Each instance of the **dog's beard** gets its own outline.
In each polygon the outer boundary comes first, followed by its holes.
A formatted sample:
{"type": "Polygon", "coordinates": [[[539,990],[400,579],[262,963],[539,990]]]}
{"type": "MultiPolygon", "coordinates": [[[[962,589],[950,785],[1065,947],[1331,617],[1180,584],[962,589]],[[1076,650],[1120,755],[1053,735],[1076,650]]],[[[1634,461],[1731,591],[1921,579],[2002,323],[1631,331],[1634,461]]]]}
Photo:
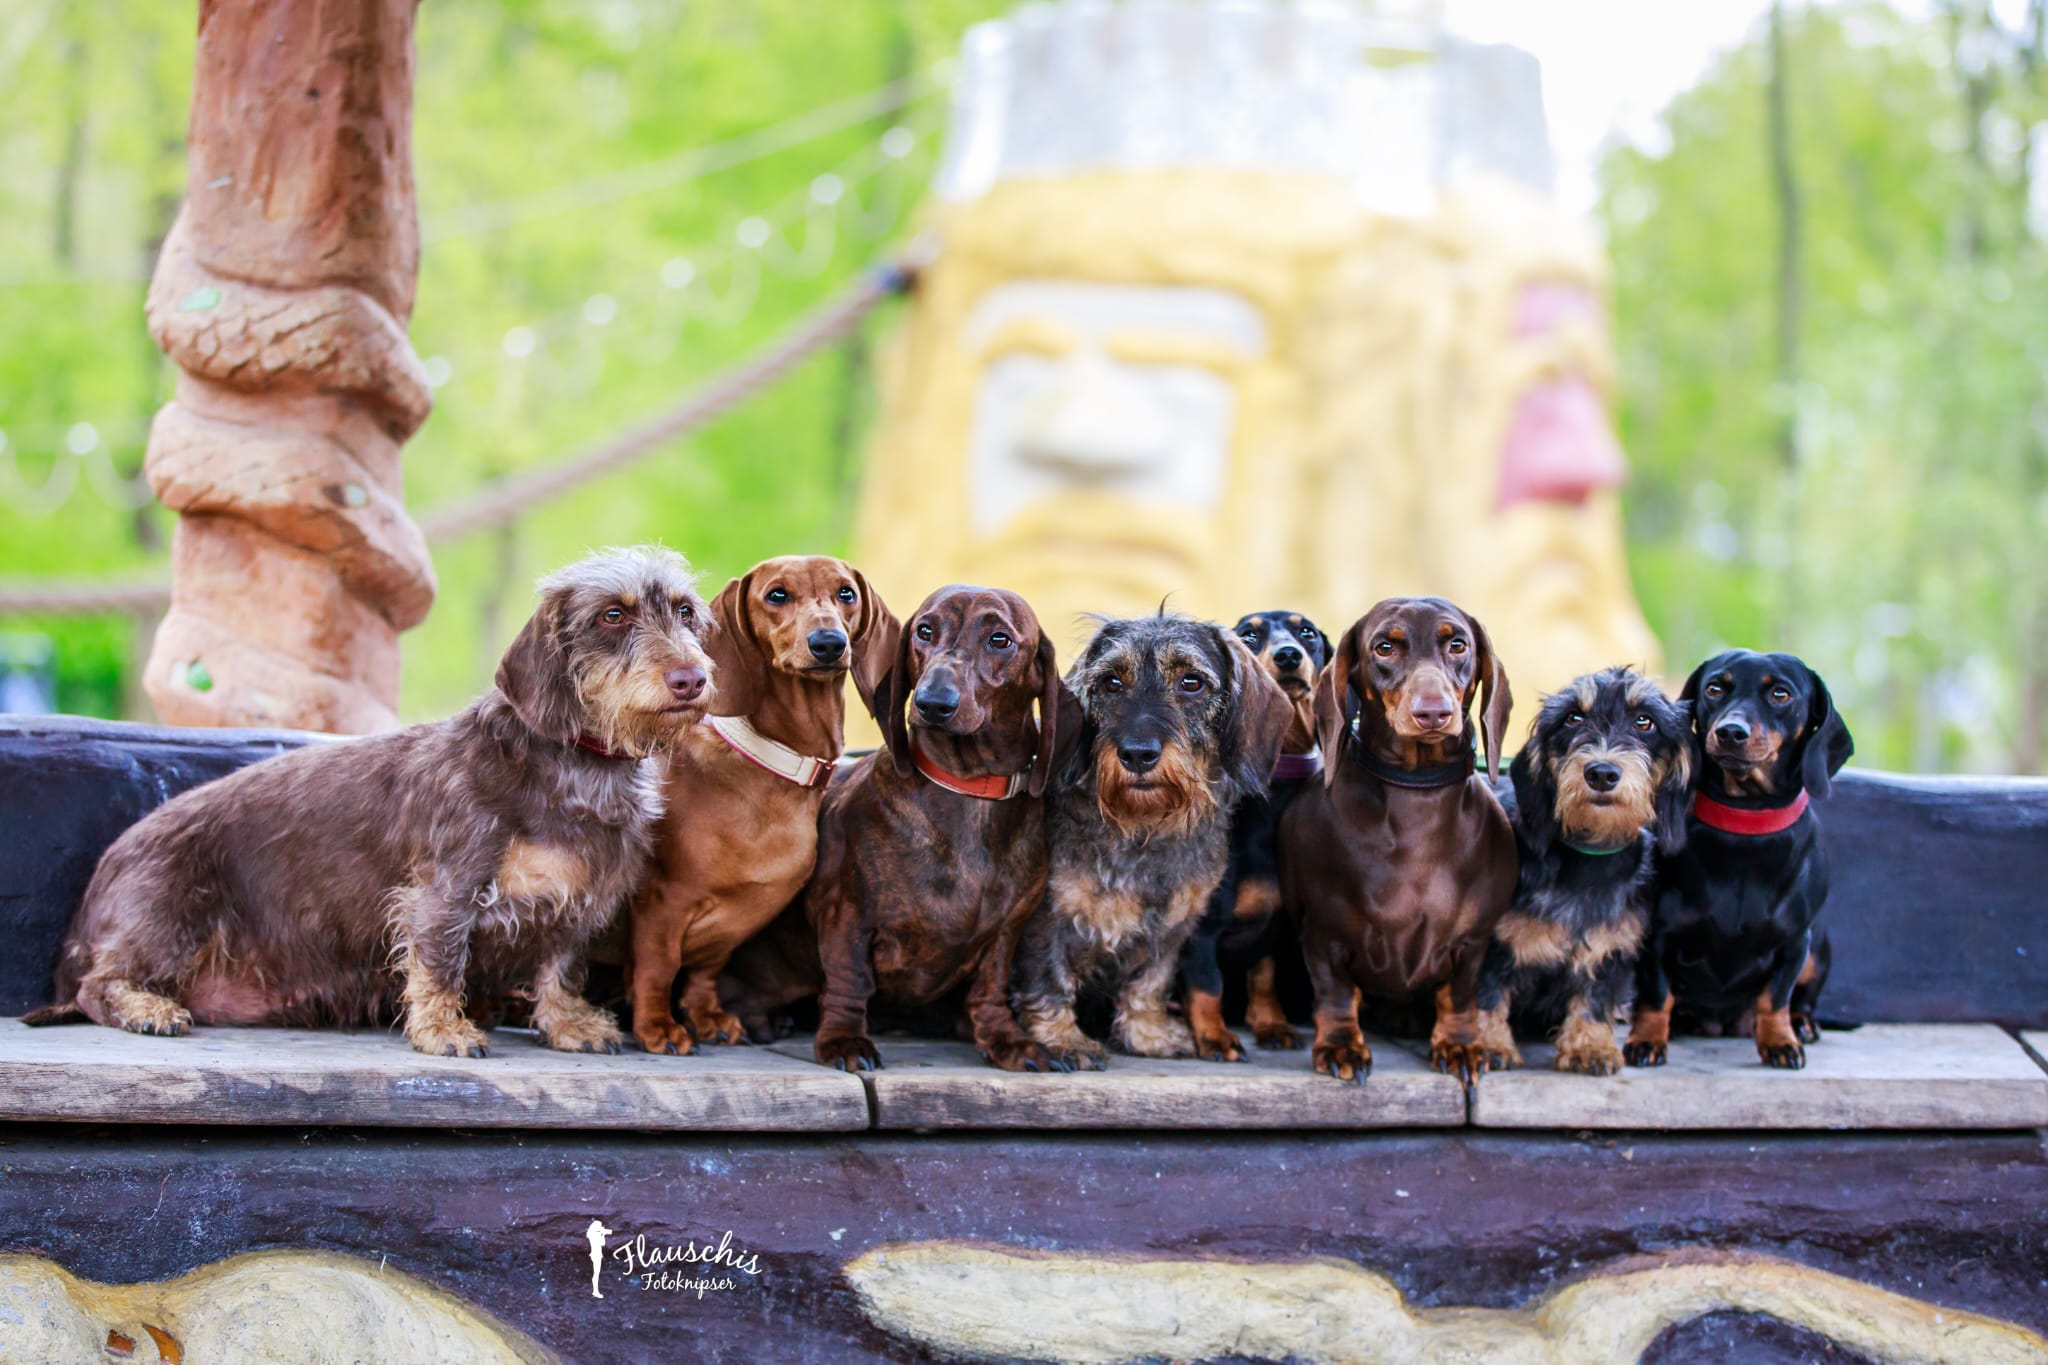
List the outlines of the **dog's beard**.
{"type": "Polygon", "coordinates": [[[1567,839],[1599,847],[1620,846],[1634,841],[1643,827],[1653,822],[1656,782],[1649,756],[1641,750],[1585,748],[1568,755],[1557,773],[1556,817],[1567,839]],[[1585,781],[1585,768],[1601,760],[1618,766],[1622,776],[1612,792],[1597,793],[1585,781]]]}
{"type": "Polygon", "coordinates": [[[700,651],[678,649],[666,641],[644,636],[624,654],[591,661],[578,675],[578,695],[584,710],[585,728],[600,748],[636,758],[667,751],[678,739],[687,726],[702,719],[712,694],[708,689],[695,703],[679,703],[667,685],[666,674],[677,667],[699,666],[709,672],[712,666],[700,651]]]}
{"type": "Polygon", "coordinates": [[[1146,774],[1132,774],[1122,765],[1113,742],[1098,743],[1095,752],[1096,793],[1100,811],[1121,837],[1160,834],[1185,837],[1218,813],[1220,799],[1206,771],[1206,765],[1180,740],[1167,743],[1157,764],[1146,774]]]}

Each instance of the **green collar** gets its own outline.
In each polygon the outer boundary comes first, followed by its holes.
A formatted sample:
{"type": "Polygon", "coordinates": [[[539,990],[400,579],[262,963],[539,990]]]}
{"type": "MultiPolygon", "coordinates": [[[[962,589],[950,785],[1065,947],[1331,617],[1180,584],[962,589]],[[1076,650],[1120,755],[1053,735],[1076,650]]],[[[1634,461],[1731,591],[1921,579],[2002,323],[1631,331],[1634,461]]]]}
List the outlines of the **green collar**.
{"type": "Polygon", "coordinates": [[[1586,846],[1563,840],[1559,840],[1567,849],[1586,856],[1597,857],[1613,856],[1636,846],[1637,840],[1632,840],[1628,843],[1613,848],[1602,848],[1586,846]]]}

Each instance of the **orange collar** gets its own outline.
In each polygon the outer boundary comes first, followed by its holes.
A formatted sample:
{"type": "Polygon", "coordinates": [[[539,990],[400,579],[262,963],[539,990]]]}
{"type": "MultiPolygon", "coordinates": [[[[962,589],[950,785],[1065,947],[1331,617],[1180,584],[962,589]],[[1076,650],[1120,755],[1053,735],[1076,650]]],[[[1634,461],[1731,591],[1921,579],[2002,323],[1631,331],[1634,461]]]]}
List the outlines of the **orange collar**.
{"type": "Polygon", "coordinates": [[[1030,769],[1020,773],[969,778],[950,773],[928,757],[920,747],[912,743],[912,753],[918,771],[934,784],[956,793],[981,799],[997,801],[1010,799],[1025,789],[1030,769]]]}
{"type": "Polygon", "coordinates": [[[761,733],[744,717],[706,716],[704,723],[731,748],[756,765],[785,780],[807,789],[823,788],[829,783],[837,764],[837,759],[822,759],[805,755],[761,733]]]}
{"type": "Polygon", "coordinates": [[[1744,808],[1722,803],[1703,794],[1696,794],[1692,813],[1702,824],[1721,832],[1745,836],[1762,836],[1782,832],[1797,823],[1809,806],[1809,795],[1803,788],[1793,801],[1783,806],[1767,808],[1744,808]]]}

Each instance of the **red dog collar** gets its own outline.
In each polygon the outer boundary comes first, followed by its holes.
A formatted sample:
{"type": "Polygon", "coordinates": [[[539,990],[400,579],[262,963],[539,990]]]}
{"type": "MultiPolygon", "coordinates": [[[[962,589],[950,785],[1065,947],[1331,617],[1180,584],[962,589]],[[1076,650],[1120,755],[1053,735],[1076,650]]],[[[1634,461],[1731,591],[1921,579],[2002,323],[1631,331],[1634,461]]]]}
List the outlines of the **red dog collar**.
{"type": "Polygon", "coordinates": [[[995,775],[973,778],[964,777],[948,772],[926,756],[922,749],[913,744],[912,753],[918,771],[936,785],[953,792],[980,799],[997,801],[1009,799],[1025,789],[1030,771],[1009,775],[995,775]]]}
{"type": "Polygon", "coordinates": [[[587,732],[580,732],[574,742],[576,747],[604,758],[616,760],[631,760],[637,756],[609,749],[587,732]]]}
{"type": "Polygon", "coordinates": [[[1702,824],[1721,832],[1743,836],[1760,836],[1778,833],[1788,829],[1798,821],[1808,808],[1810,795],[1802,789],[1795,800],[1785,806],[1759,809],[1731,806],[1699,793],[1695,796],[1693,814],[1702,824]]]}
{"type": "Polygon", "coordinates": [[[1304,754],[1283,754],[1278,758],[1270,775],[1270,781],[1302,780],[1318,776],[1323,772],[1323,760],[1319,745],[1304,754]]]}

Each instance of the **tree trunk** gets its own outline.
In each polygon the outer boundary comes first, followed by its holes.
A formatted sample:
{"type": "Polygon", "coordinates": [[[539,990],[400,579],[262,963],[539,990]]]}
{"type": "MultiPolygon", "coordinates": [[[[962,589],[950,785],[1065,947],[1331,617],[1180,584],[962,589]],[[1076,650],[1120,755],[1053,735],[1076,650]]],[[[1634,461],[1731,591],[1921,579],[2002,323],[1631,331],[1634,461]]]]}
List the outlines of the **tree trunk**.
{"type": "Polygon", "coordinates": [[[161,718],[175,724],[261,724],[355,733],[393,726],[399,685],[398,632],[422,620],[434,596],[433,575],[424,540],[401,506],[400,447],[428,415],[430,396],[407,333],[419,252],[410,140],[414,0],[335,0],[319,5],[273,5],[254,0],[201,0],[185,204],[164,245],[146,305],[152,336],[183,373],[152,429],[146,470],[159,500],[182,515],[173,542],[173,602],[157,635],[144,682],[161,718]]]}

